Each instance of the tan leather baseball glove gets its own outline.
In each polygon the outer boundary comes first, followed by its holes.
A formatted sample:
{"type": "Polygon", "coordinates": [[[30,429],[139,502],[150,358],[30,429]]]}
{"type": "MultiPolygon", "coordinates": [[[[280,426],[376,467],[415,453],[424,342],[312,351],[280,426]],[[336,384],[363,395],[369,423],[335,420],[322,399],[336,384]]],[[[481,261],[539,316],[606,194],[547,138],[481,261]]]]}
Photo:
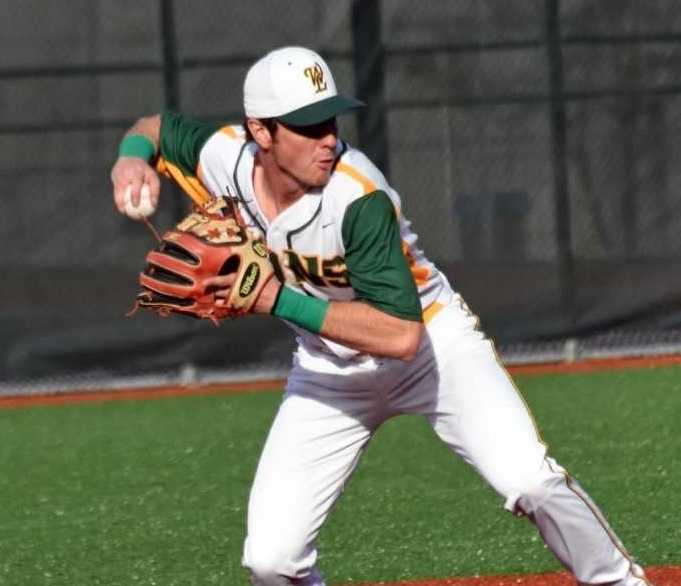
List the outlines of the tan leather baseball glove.
{"type": "Polygon", "coordinates": [[[262,239],[254,237],[244,226],[235,203],[229,198],[219,197],[205,207],[196,209],[179,223],[175,228],[167,231],[161,237],[158,246],[146,255],[147,266],[138,278],[143,289],[137,294],[135,306],[129,315],[139,308],[152,309],[163,317],[176,313],[211,320],[217,325],[220,319],[239,317],[250,312],[264,287],[274,273],[266,244],[262,239]],[[216,298],[214,288],[205,284],[207,278],[236,273],[235,282],[227,299],[216,298]]]}

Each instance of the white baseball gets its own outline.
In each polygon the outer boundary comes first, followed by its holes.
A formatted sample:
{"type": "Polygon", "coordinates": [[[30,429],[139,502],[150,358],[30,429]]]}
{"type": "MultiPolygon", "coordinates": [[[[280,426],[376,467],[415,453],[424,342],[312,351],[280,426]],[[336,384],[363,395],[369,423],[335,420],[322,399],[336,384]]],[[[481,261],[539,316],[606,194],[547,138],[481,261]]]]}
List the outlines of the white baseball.
{"type": "Polygon", "coordinates": [[[125,213],[129,217],[135,220],[139,220],[153,214],[156,208],[151,201],[149,184],[144,183],[141,188],[139,205],[135,206],[132,201],[132,184],[128,185],[124,194],[125,213]]]}

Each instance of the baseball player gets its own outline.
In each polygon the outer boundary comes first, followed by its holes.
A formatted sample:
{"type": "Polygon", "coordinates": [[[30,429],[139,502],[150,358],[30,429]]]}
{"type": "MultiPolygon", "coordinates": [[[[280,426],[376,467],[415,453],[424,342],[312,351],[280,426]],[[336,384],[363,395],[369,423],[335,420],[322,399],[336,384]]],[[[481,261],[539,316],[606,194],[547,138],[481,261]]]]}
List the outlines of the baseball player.
{"type": "MultiPolygon", "coordinates": [[[[339,138],[335,117],[363,105],[338,93],[328,64],[317,53],[301,47],[285,47],[266,54],[249,69],[244,84],[244,125],[220,127],[204,124],[171,112],[138,120],[123,138],[112,176],[115,203],[122,213],[126,208],[126,190],[136,205],[145,184],[153,208],[158,200],[160,172],[176,181],[198,205],[220,195],[234,199],[249,228],[266,238],[280,278],[268,281],[252,311],[282,318],[294,329],[298,343],[282,403],[269,432],[251,489],[243,561],[256,585],[322,586],[324,582],[316,567],[318,533],[375,431],[390,417],[408,413],[424,415],[448,447],[472,466],[499,493],[507,510],[534,523],[548,547],[581,584],[627,586],[650,584],[583,489],[547,452],[527,408],[465,302],[417,246],[416,237],[402,211],[399,195],[364,154],[339,138]]],[[[234,277],[227,275],[212,278],[218,297],[227,300],[234,277]]]]}

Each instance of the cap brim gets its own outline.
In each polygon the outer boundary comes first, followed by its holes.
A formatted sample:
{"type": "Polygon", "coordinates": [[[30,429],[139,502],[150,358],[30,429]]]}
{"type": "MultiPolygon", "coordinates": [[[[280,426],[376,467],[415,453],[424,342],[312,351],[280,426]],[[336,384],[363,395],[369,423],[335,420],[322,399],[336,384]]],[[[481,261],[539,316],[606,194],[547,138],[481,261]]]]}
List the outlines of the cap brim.
{"type": "Polygon", "coordinates": [[[353,98],[349,98],[344,96],[336,95],[278,117],[276,118],[287,124],[293,126],[308,126],[315,125],[337,116],[364,107],[364,103],[353,98]]]}

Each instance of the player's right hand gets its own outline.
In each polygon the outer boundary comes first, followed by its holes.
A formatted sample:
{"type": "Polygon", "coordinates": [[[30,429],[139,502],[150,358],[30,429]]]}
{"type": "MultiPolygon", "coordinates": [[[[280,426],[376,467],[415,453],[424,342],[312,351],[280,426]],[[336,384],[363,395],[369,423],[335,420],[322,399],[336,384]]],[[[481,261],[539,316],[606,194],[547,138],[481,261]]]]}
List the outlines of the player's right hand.
{"type": "Polygon", "coordinates": [[[118,158],[111,172],[111,179],[113,186],[113,196],[116,207],[120,213],[125,214],[125,192],[129,185],[131,186],[131,197],[133,205],[137,206],[140,201],[140,192],[142,185],[146,183],[149,187],[150,200],[154,207],[158,204],[160,189],[160,179],[155,170],[143,159],[136,157],[124,157],[118,158]]]}

